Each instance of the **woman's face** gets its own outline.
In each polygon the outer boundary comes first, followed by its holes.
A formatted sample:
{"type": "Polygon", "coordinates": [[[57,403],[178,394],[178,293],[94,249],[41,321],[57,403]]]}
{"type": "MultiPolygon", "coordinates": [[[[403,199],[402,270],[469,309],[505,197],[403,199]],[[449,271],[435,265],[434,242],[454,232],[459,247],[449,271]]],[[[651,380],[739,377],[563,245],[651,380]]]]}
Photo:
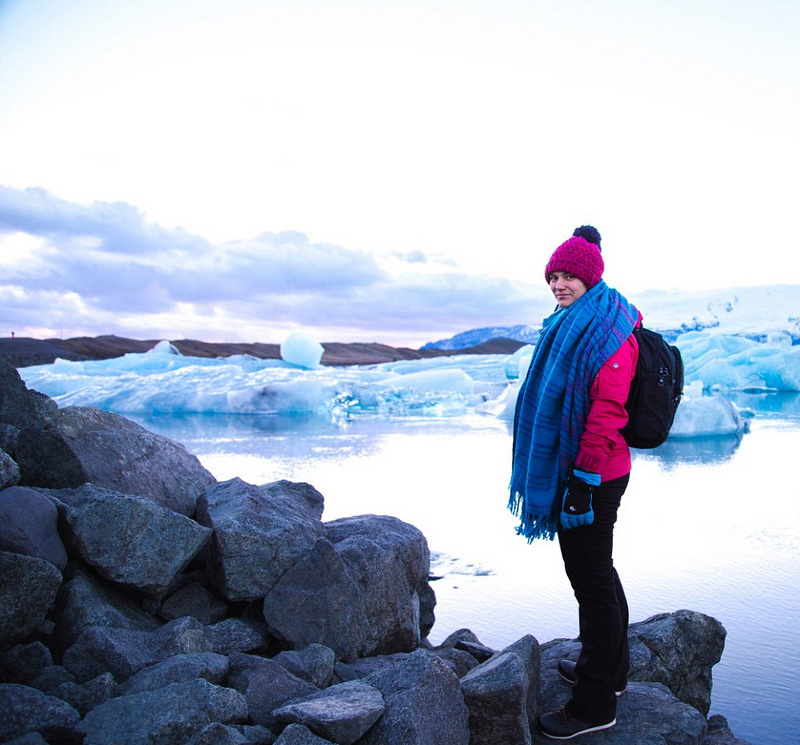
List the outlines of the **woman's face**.
{"type": "Polygon", "coordinates": [[[550,288],[554,295],[557,303],[562,308],[566,308],[572,304],[587,292],[588,288],[582,280],[568,272],[558,271],[550,273],[549,282],[550,288]]]}

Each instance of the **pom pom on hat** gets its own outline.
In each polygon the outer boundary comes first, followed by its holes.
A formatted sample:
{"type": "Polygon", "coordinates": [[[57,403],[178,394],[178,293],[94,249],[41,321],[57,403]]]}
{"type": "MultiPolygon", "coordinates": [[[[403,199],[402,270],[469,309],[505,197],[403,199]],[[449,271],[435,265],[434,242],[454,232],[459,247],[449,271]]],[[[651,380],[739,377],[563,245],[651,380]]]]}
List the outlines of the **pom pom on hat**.
{"type": "Polygon", "coordinates": [[[598,230],[594,226],[588,225],[584,225],[575,229],[572,236],[577,236],[585,238],[588,242],[596,244],[601,251],[601,236],[598,230]]]}
{"type": "MultiPolygon", "coordinates": [[[[567,272],[579,278],[590,289],[601,281],[604,269],[604,263],[599,246],[583,237],[579,236],[573,236],[559,246],[552,255],[545,269],[545,279],[549,282],[550,274],[557,271],[567,272]]],[[[597,236],[599,242],[599,233],[592,227],[597,236]]]]}

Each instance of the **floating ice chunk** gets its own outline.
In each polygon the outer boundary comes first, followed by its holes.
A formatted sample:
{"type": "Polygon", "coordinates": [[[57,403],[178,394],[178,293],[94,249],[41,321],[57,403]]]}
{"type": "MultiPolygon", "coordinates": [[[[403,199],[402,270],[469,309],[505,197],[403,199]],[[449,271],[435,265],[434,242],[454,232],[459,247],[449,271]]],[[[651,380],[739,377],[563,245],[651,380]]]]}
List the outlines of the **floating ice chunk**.
{"type": "Polygon", "coordinates": [[[314,412],[328,408],[336,393],[334,384],[318,379],[299,379],[288,381],[280,381],[256,388],[229,391],[226,395],[227,410],[232,413],[288,414],[293,413],[314,412]]]}
{"type": "Polygon", "coordinates": [[[476,412],[483,414],[492,415],[507,421],[513,421],[515,412],[516,403],[521,383],[520,381],[516,381],[507,385],[501,394],[493,400],[487,401],[476,406],[476,412]]]}
{"type": "Polygon", "coordinates": [[[679,337],[676,344],[681,350],[685,365],[685,381],[689,383],[701,379],[707,387],[722,390],[759,390],[800,391],[800,346],[791,346],[789,334],[772,334],[768,342],[757,342],[743,337],[721,334],[690,332],[679,337]]]}
{"type": "Polygon", "coordinates": [[[452,556],[443,552],[432,551],[430,555],[430,568],[432,573],[439,576],[454,575],[481,576],[490,576],[495,574],[494,570],[485,567],[480,564],[467,559],[452,556]]]}
{"type": "Polygon", "coordinates": [[[163,340],[155,344],[157,345],[147,352],[153,354],[165,354],[177,356],[182,356],[180,351],[172,343],[167,340],[163,340]]]}
{"type": "Polygon", "coordinates": [[[725,398],[717,396],[712,397],[690,398],[685,399],[679,406],[670,434],[670,438],[677,437],[683,438],[715,435],[726,435],[743,433],[748,430],[748,423],[742,416],[735,404],[725,398]]]}
{"type": "Polygon", "coordinates": [[[450,369],[443,368],[399,375],[380,382],[379,385],[385,388],[396,388],[402,390],[409,390],[432,393],[437,392],[451,392],[464,395],[472,394],[474,382],[473,378],[460,368],[450,369]]]}
{"type": "Polygon", "coordinates": [[[505,369],[507,379],[523,379],[526,375],[532,359],[534,348],[532,345],[526,345],[515,352],[507,358],[505,369]]]}
{"type": "Polygon", "coordinates": [[[319,367],[324,350],[321,344],[306,334],[294,330],[280,346],[281,357],[285,362],[309,369],[314,369],[319,367]]]}

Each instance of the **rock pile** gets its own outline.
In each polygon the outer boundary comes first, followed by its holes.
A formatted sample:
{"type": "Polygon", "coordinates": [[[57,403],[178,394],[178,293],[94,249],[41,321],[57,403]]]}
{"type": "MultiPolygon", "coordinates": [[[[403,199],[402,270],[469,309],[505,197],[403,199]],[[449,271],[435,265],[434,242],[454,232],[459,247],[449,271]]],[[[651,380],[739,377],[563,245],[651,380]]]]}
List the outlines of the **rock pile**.
{"type": "MultiPolygon", "coordinates": [[[[532,723],[538,712],[562,703],[568,692],[554,671],[559,657],[577,657],[579,643],[564,639],[541,645],[529,634],[503,650],[488,649],[467,629],[458,630],[436,648],[426,640],[434,621],[435,595],[429,583],[429,550],[424,536],[412,526],[389,516],[364,515],[323,523],[323,496],[308,484],[281,481],[257,487],[237,479],[218,483],[187,450],[114,414],[86,408],[59,408],[49,399],[26,389],[14,368],[0,364],[0,742],[27,745],[85,743],[89,745],[236,745],[244,742],[283,745],[521,745],[545,741],[532,723]]],[[[725,631],[715,619],[687,610],[631,625],[632,681],[620,704],[619,725],[591,741],[606,743],[728,745],[737,743],[721,716],[708,719],[712,667],[722,655],[725,631]]]]}

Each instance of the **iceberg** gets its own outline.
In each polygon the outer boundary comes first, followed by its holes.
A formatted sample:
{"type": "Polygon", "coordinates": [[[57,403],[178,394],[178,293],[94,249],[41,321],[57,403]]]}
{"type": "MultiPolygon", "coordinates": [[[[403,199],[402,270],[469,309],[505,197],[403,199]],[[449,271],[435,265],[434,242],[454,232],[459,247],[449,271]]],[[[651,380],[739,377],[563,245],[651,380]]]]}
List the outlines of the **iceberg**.
{"type": "Polygon", "coordinates": [[[792,346],[790,336],[781,334],[770,334],[763,343],[739,336],[693,331],[679,336],[676,343],[684,358],[686,384],[700,381],[709,389],[728,390],[800,391],[800,346],[792,346]]]}
{"type": "Polygon", "coordinates": [[[306,334],[294,330],[280,346],[281,358],[286,362],[308,369],[315,369],[319,367],[324,350],[321,344],[306,334]]]}
{"type": "MultiPolygon", "coordinates": [[[[328,419],[355,416],[387,417],[476,415],[494,417],[511,425],[518,392],[530,362],[533,346],[526,346],[511,355],[464,354],[359,366],[328,367],[320,365],[322,346],[306,335],[294,334],[282,345],[282,360],[262,360],[244,354],[223,358],[196,358],[172,353],[169,342],[161,342],[150,352],[97,361],[71,362],[59,359],[52,364],[19,369],[27,385],[55,399],[59,405],[92,406],[130,415],[147,416],[156,413],[178,415],[194,413],[252,415],[311,415],[328,419]]],[[[747,432],[751,415],[734,404],[730,397],[768,398],[754,395],[800,390],[800,347],[776,331],[760,341],[711,331],[691,331],[677,339],[686,367],[686,395],[678,411],[671,439],[740,435],[747,432]]]]}
{"type": "Polygon", "coordinates": [[[147,353],[154,354],[161,354],[176,355],[180,356],[181,354],[177,347],[167,340],[162,340],[152,349],[147,353]]]}

